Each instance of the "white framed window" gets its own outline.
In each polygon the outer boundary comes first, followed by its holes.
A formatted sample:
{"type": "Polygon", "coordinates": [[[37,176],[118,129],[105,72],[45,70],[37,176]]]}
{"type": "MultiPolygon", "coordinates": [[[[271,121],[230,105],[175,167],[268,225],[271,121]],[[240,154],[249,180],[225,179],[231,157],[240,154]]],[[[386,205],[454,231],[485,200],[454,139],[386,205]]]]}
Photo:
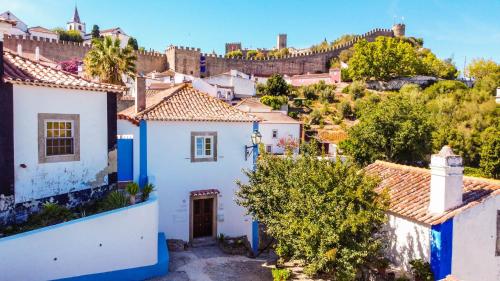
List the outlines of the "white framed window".
{"type": "Polygon", "coordinates": [[[272,138],[274,139],[278,138],[278,130],[274,129],[272,131],[272,138]]]}
{"type": "Polygon", "coordinates": [[[191,162],[206,162],[217,161],[217,132],[191,132],[191,162]]]}
{"type": "Polygon", "coordinates": [[[80,123],[79,114],[38,113],[38,148],[39,163],[48,163],[57,162],[76,161],[80,161],[80,123]]]}

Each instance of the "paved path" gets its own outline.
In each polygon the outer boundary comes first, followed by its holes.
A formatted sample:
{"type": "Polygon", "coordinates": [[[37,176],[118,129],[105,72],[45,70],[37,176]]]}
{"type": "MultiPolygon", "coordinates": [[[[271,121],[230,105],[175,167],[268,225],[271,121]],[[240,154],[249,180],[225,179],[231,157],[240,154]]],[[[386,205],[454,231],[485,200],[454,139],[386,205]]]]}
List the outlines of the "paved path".
{"type": "Polygon", "coordinates": [[[236,280],[241,281],[272,281],[271,268],[266,264],[266,260],[262,258],[253,259],[242,256],[230,255],[224,254],[217,246],[208,246],[197,248],[189,248],[189,250],[181,252],[170,252],[170,270],[169,274],[163,277],[150,280],[151,281],[232,281],[236,280]]]}

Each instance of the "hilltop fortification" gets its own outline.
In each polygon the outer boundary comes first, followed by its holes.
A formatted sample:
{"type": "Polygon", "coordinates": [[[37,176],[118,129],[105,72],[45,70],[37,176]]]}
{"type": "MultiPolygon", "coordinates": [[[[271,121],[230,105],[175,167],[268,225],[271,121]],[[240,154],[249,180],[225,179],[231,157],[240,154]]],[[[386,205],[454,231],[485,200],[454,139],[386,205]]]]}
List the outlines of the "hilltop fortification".
{"type": "MultiPolygon", "coordinates": [[[[276,73],[291,75],[307,73],[327,72],[328,62],[334,57],[338,56],[342,50],[350,48],[359,40],[364,39],[372,41],[379,36],[399,37],[404,36],[405,30],[404,24],[397,24],[391,29],[382,29],[378,28],[356,37],[347,43],[335,46],[320,52],[311,52],[303,54],[290,55],[282,58],[267,58],[260,60],[240,58],[226,58],[220,55],[201,53],[201,49],[178,46],[169,46],[164,53],[156,52],[137,52],[137,72],[147,73],[155,70],[160,71],[171,69],[177,72],[204,77],[219,74],[234,69],[250,74],[266,76],[276,73]]],[[[18,50],[19,44],[24,52],[35,53],[37,47],[41,56],[56,62],[77,58],[82,59],[91,47],[85,44],[37,38],[33,36],[5,36],[4,47],[14,51],[18,50]]]]}

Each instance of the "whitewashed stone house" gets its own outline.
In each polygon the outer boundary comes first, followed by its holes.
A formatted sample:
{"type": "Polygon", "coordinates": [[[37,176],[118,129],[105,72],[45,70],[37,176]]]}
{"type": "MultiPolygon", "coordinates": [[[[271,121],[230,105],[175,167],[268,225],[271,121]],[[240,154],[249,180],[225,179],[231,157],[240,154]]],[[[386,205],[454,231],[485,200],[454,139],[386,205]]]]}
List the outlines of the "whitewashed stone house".
{"type": "MultiPolygon", "coordinates": [[[[116,180],[116,93],[124,91],[122,87],[91,82],[65,72],[57,70],[6,51],[2,53],[0,64],[0,225],[25,219],[30,212],[37,211],[41,203],[50,200],[73,207],[106,191],[116,180]]],[[[0,49],[4,48],[0,40],[0,49]]]]}
{"type": "Polygon", "coordinates": [[[134,160],[128,169],[130,175],[119,175],[120,181],[138,181],[142,187],[147,181],[155,184],[160,204],[159,211],[159,230],[166,233],[168,239],[181,239],[189,242],[200,237],[214,237],[221,233],[227,236],[235,236],[246,235],[255,246],[257,226],[249,216],[245,215],[245,209],[235,203],[236,180],[244,180],[243,169],[252,169],[257,152],[251,141],[252,132],[258,129],[257,119],[235,108],[220,100],[194,89],[190,84],[182,84],[169,89],[145,96],[144,91],[138,90],[136,105],[118,113],[118,135],[134,140],[131,151],[134,160]]]}
{"type": "Polygon", "coordinates": [[[377,191],[388,189],[390,200],[389,219],[386,230],[389,236],[387,255],[396,266],[407,271],[411,260],[422,259],[429,262],[436,280],[441,280],[452,274],[458,280],[471,281],[475,280],[488,281],[500,280],[500,181],[488,179],[463,176],[462,158],[454,153],[446,145],[439,153],[432,156],[430,170],[385,162],[377,161],[365,168],[367,174],[377,176],[382,180],[377,191]]]}
{"type": "Polygon", "coordinates": [[[227,88],[232,90],[234,97],[239,98],[248,98],[256,96],[256,81],[252,80],[250,76],[244,73],[240,72],[236,70],[231,70],[231,71],[217,75],[212,76],[202,79],[206,82],[221,89],[227,88]]]}
{"type": "MultiPolygon", "coordinates": [[[[285,151],[285,146],[293,142],[297,145],[299,145],[301,140],[302,127],[302,123],[288,116],[285,111],[277,110],[272,110],[272,108],[261,103],[258,99],[252,98],[247,98],[238,103],[235,107],[252,115],[259,119],[259,130],[262,136],[262,143],[267,153],[276,154],[283,154],[285,151]]],[[[298,146],[294,151],[298,154],[298,146]]]]}

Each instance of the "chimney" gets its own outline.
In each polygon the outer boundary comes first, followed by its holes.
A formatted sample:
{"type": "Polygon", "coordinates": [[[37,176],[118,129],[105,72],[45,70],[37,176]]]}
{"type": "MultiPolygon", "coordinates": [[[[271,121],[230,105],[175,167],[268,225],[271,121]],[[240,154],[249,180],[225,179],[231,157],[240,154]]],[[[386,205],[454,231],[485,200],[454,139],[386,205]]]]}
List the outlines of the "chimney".
{"type": "Polygon", "coordinates": [[[22,56],[22,46],[23,45],[19,44],[17,46],[17,54],[20,56],[22,56]]]}
{"type": "Polygon", "coordinates": [[[143,111],[146,107],[146,89],[145,78],[139,75],[136,77],[135,86],[135,105],[136,113],[143,111]]]}
{"type": "Polygon", "coordinates": [[[40,60],[40,56],[39,47],[37,46],[35,50],[35,60],[38,61],[40,60]]]}
{"type": "Polygon", "coordinates": [[[428,210],[432,213],[439,214],[456,207],[462,204],[463,184],[463,170],[462,157],[455,155],[449,146],[444,146],[438,154],[432,154],[430,168],[431,172],[430,195],[430,202],[428,210]]]}

